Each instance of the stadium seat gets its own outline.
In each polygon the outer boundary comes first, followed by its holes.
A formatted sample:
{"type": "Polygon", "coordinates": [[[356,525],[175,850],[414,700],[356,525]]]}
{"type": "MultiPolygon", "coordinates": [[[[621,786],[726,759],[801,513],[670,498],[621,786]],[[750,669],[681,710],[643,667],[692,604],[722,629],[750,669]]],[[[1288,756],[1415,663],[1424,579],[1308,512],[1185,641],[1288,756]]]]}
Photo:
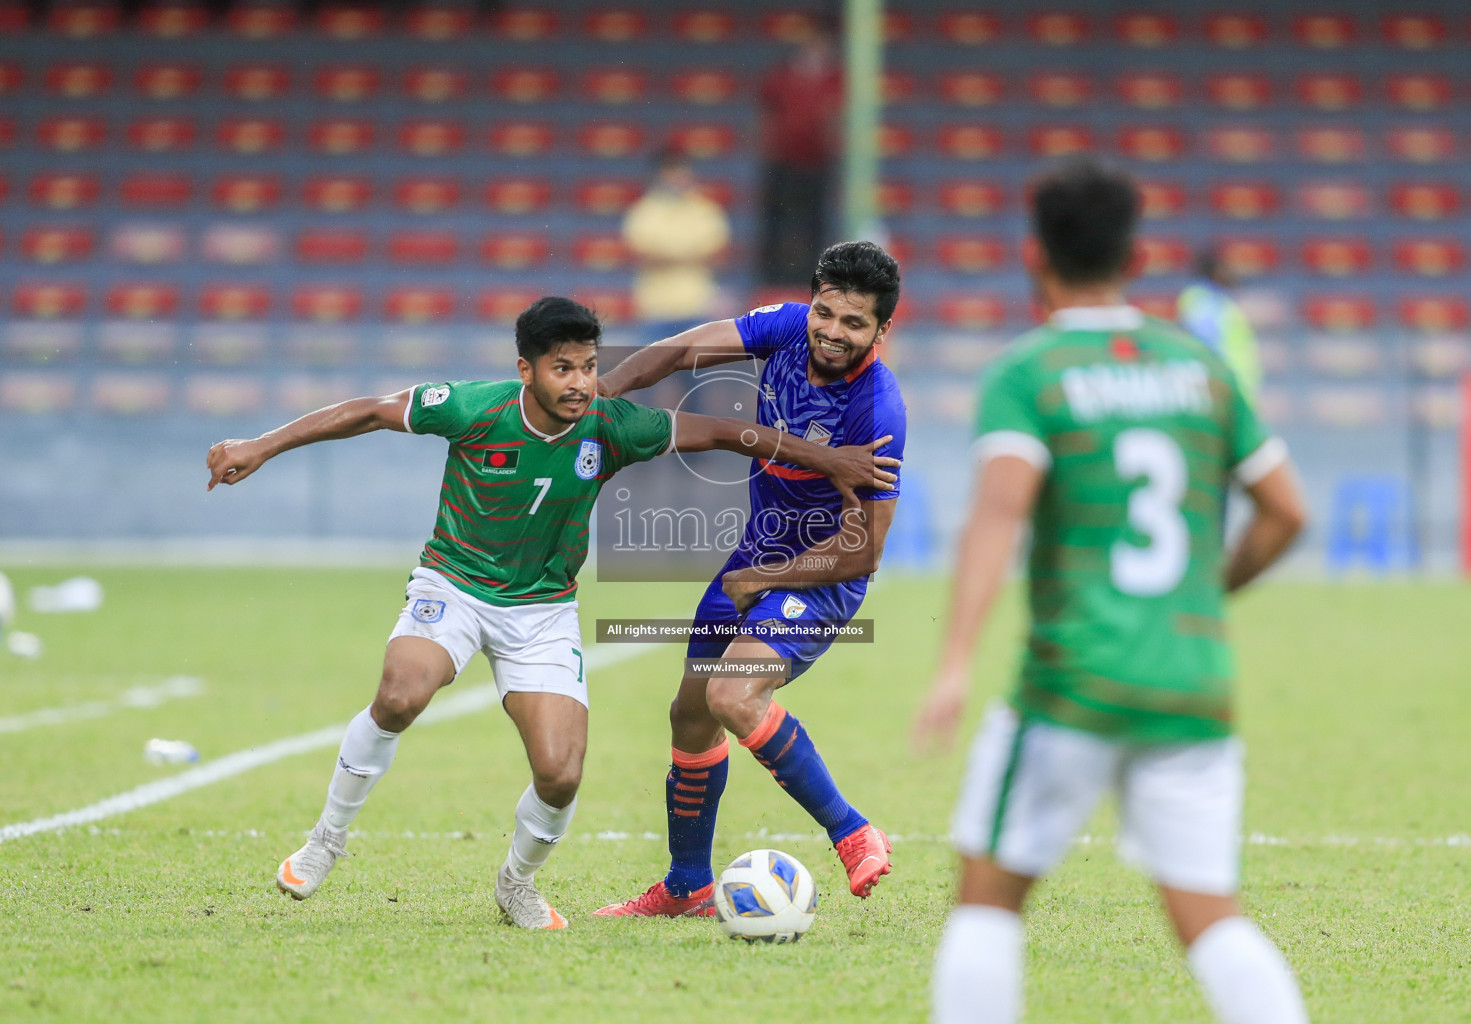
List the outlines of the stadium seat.
{"type": "Polygon", "coordinates": [[[913,37],[915,29],[913,16],[908,11],[890,8],[884,12],[881,27],[882,40],[886,44],[891,44],[910,41],[913,37]]]}
{"type": "Polygon", "coordinates": [[[109,323],[102,325],[97,334],[97,351],[102,362],[138,365],[155,364],[167,361],[174,355],[177,345],[177,330],[171,323],[109,323]]]}
{"type": "Polygon", "coordinates": [[[189,377],[184,386],[184,401],[187,408],[198,414],[217,416],[237,416],[254,414],[261,411],[265,403],[265,382],[255,375],[243,376],[234,373],[227,375],[208,374],[189,377]]]}
{"type": "Polygon", "coordinates": [[[141,65],[135,73],[133,86],[139,94],[151,100],[169,100],[185,98],[196,94],[201,84],[203,76],[200,66],[187,63],[152,63],[141,65]]]}
{"type": "Polygon", "coordinates": [[[1273,215],[1279,210],[1281,203],[1279,190],[1273,184],[1266,182],[1232,182],[1212,185],[1209,191],[1211,209],[1221,216],[1231,219],[1241,220],[1260,219],[1273,215]]]}
{"type": "Polygon", "coordinates": [[[1219,237],[1214,242],[1220,258],[1234,273],[1243,278],[1255,278],[1274,272],[1280,265],[1280,250],[1277,243],[1270,239],[1239,237],[1219,237]]]}
{"type": "Polygon", "coordinates": [[[704,196],[723,208],[729,211],[735,202],[737,193],[736,188],[731,182],[723,180],[705,179],[698,184],[698,191],[704,196]]]}
{"type": "Polygon", "coordinates": [[[97,374],[92,383],[92,406],[95,412],[112,415],[129,416],[162,414],[173,407],[171,381],[169,377],[158,373],[110,372],[97,374]]]}
{"type": "Polygon", "coordinates": [[[447,119],[416,119],[407,121],[399,126],[396,139],[399,148],[417,157],[441,157],[461,152],[465,143],[465,127],[462,121],[447,119]]]}
{"type": "Polygon", "coordinates": [[[461,183],[458,179],[449,177],[415,177],[400,180],[394,185],[393,198],[396,205],[406,211],[419,214],[431,214],[444,212],[459,205],[462,197],[461,183]]]}
{"type": "Polygon", "coordinates": [[[731,155],[740,141],[734,128],[728,125],[704,123],[675,124],[668,133],[668,144],[694,160],[707,160],[731,155]]]}
{"type": "Polygon", "coordinates": [[[229,118],[221,121],[216,131],[216,142],[220,147],[242,155],[252,155],[280,149],[285,140],[285,127],[281,121],[267,118],[229,118]]]}
{"type": "Polygon", "coordinates": [[[1094,148],[1094,141],[1091,130],[1086,125],[1053,125],[1034,128],[1027,134],[1028,147],[1033,156],[1040,158],[1055,158],[1074,153],[1090,151],[1094,148]]]}
{"type": "Polygon", "coordinates": [[[880,158],[888,159],[906,156],[912,153],[915,147],[915,134],[912,128],[903,124],[888,123],[879,126],[877,147],[880,158]]]}
{"type": "MultiPolygon", "coordinates": [[[[233,321],[263,319],[269,315],[273,306],[272,294],[266,286],[252,284],[226,284],[214,283],[205,285],[200,291],[198,308],[201,316],[210,320],[233,321]]],[[[244,362],[252,353],[237,350],[233,352],[212,351],[207,354],[211,362],[244,362]]]]}
{"type": "Polygon", "coordinates": [[[96,239],[92,230],[84,227],[29,227],[22,235],[20,241],[20,253],[27,261],[44,265],[81,262],[90,258],[94,252],[96,239]]]}
{"type": "MultiPolygon", "coordinates": [[[[361,315],[363,307],[363,297],[359,288],[333,285],[307,285],[299,288],[293,293],[291,306],[294,316],[298,319],[323,323],[341,322],[357,319],[361,315]]],[[[310,359],[300,359],[302,353],[300,347],[296,346],[294,352],[300,361],[315,361],[310,359]]],[[[292,350],[293,346],[288,345],[288,351],[292,350]]]]}
{"type": "Polygon", "coordinates": [[[610,8],[587,12],[582,21],[582,32],[587,37],[602,43],[613,44],[635,41],[643,37],[648,29],[647,16],[638,8],[610,8]]]}
{"type": "Polygon", "coordinates": [[[1116,93],[1123,103],[1131,107],[1148,110],[1160,110],[1178,107],[1184,99],[1184,86],[1178,75],[1169,73],[1147,72],[1130,72],[1119,76],[1115,84],[1116,93]]]}
{"type": "Polygon", "coordinates": [[[939,94],[944,101],[955,106],[974,108],[994,106],[1001,100],[1005,93],[1004,79],[1000,75],[969,71],[956,71],[942,74],[939,78],[939,94]]]}
{"type": "MultiPolygon", "coordinates": [[[[16,286],[12,296],[12,310],[18,317],[40,319],[56,319],[77,317],[84,313],[87,307],[87,295],[82,284],[67,282],[21,282],[16,286]]],[[[59,348],[55,354],[58,358],[73,358],[81,345],[78,337],[74,349],[59,348]]],[[[10,334],[11,340],[16,340],[13,330],[10,334]]],[[[48,358],[47,353],[42,353],[42,358],[48,358]]]]}
{"type": "Polygon", "coordinates": [[[456,305],[454,292],[447,287],[395,287],[388,292],[384,305],[384,313],[389,321],[414,324],[450,320],[455,313],[456,305]]]}
{"type": "Polygon", "coordinates": [[[116,263],[136,265],[157,265],[178,263],[185,258],[187,247],[187,237],[184,228],[176,224],[140,223],[127,223],[116,227],[109,238],[108,253],[116,263]]]}
{"type": "Polygon", "coordinates": [[[375,140],[376,130],[373,122],[365,119],[332,118],[313,122],[308,129],[308,145],[316,152],[336,156],[358,154],[372,147],[375,140]]]}
{"type": "Polygon", "coordinates": [[[1373,327],[1378,316],[1373,299],[1367,296],[1350,294],[1346,295],[1310,295],[1303,300],[1302,309],[1304,321],[1314,329],[1332,332],[1354,332],[1367,330],[1373,327]]]}
{"type": "Polygon", "coordinates": [[[977,294],[968,291],[941,295],[938,306],[940,322],[948,326],[972,330],[994,329],[1002,326],[1008,322],[1008,310],[1006,300],[1000,295],[977,294]]]}
{"type": "Polygon", "coordinates": [[[1004,208],[1006,200],[1004,188],[998,182],[975,180],[949,180],[941,183],[939,189],[939,205],[944,212],[953,216],[968,217],[986,217],[993,216],[1004,208]]]}
{"type": "Polygon", "coordinates": [[[146,5],[139,13],[137,21],[139,31],[146,35],[166,39],[180,39],[199,34],[208,27],[209,15],[205,8],[197,3],[167,2],[146,5]]]}
{"type": "Polygon", "coordinates": [[[1385,80],[1385,94],[1392,105],[1418,113],[1425,113],[1444,109],[1452,102],[1454,91],[1450,79],[1445,75],[1420,73],[1392,75],[1385,80]]]}
{"type": "Polygon", "coordinates": [[[936,247],[937,262],[944,268],[965,273],[979,273],[995,271],[1002,267],[1007,257],[1007,247],[999,237],[966,235],[941,238],[936,247]]]}
{"type": "Polygon", "coordinates": [[[1079,107],[1092,99],[1093,87],[1091,79],[1086,75],[1070,72],[1035,72],[1028,76],[1026,86],[1028,96],[1034,104],[1054,109],[1069,109],[1079,107]]]}
{"type": "Polygon", "coordinates": [[[473,13],[470,7],[456,3],[441,3],[431,2],[416,7],[407,12],[404,23],[405,32],[411,38],[425,41],[444,42],[464,37],[472,30],[474,21],[473,13]]]}
{"type": "Polygon", "coordinates": [[[806,11],[793,10],[765,11],[761,17],[760,26],[763,36],[770,40],[788,44],[799,44],[811,35],[816,23],[814,15],[806,11]]]}
{"type": "Polygon", "coordinates": [[[577,184],[573,194],[578,210],[600,216],[619,216],[643,194],[644,186],[642,182],[632,179],[591,179],[577,184]]]}
{"type": "Polygon", "coordinates": [[[627,68],[589,70],[582,75],[579,88],[579,95],[587,100],[606,105],[625,105],[645,98],[648,88],[648,77],[642,70],[627,68]]]}
{"type": "Polygon", "coordinates": [[[193,179],[186,175],[162,173],[141,173],[124,176],[119,185],[119,201],[124,206],[154,208],[176,208],[187,204],[191,198],[193,187],[193,179]]]}
{"type": "Polygon", "coordinates": [[[597,271],[608,271],[620,269],[626,265],[629,254],[618,234],[592,234],[578,237],[574,242],[572,248],[572,264],[580,268],[597,271]]]}
{"type": "Polygon", "coordinates": [[[1386,149],[1396,158],[1407,162],[1420,163],[1432,163],[1448,161],[1456,156],[1457,147],[1454,134],[1446,128],[1426,126],[1403,126],[1390,129],[1386,136],[1386,149]]]}
{"type": "Polygon", "coordinates": [[[631,294],[625,290],[603,289],[581,289],[574,291],[572,298],[592,309],[605,325],[618,326],[630,323],[633,319],[633,303],[631,294]]]}
{"type": "Polygon", "coordinates": [[[1255,163],[1273,159],[1276,154],[1276,141],[1273,133],[1268,129],[1257,127],[1227,126],[1212,128],[1206,131],[1204,151],[1214,160],[1224,163],[1255,163]]]}
{"type": "Polygon", "coordinates": [[[325,176],[309,178],[303,187],[303,202],[308,208],[327,213],[347,213],[362,210],[371,199],[373,190],[371,180],[358,176],[325,176]]]}
{"type": "Polygon", "coordinates": [[[876,190],[876,205],[879,212],[886,216],[897,216],[912,212],[915,204],[915,191],[913,186],[906,181],[886,180],[878,183],[876,190]]]}
{"type": "Polygon", "coordinates": [[[351,329],[337,330],[325,329],[327,325],[350,323],[362,316],[362,295],[357,290],[325,285],[300,290],[296,293],[301,304],[293,303],[294,319],[310,322],[312,327],[297,327],[287,332],[284,345],[284,353],[288,364],[322,367],[344,367],[357,365],[360,332],[351,329]]]}
{"type": "Polygon", "coordinates": [[[952,11],[942,15],[939,24],[941,36],[949,43],[962,45],[975,46],[989,44],[999,39],[1002,33],[1002,22],[996,14],[971,11],[952,11]]]}
{"type": "Polygon", "coordinates": [[[727,11],[719,10],[678,11],[673,15],[672,26],[674,37],[681,42],[704,44],[728,43],[735,34],[736,24],[734,16],[727,11]]]}
{"type": "Polygon", "coordinates": [[[524,157],[538,156],[547,153],[553,145],[554,133],[552,126],[546,122],[512,121],[493,125],[488,132],[488,144],[492,151],[505,156],[524,157]]]}
{"type": "Polygon", "coordinates": [[[106,294],[105,307],[109,315],[125,319],[148,320],[171,318],[178,312],[180,296],[178,286],[171,283],[120,283],[109,288],[106,294]]]}
{"type": "Polygon", "coordinates": [[[1297,206],[1303,214],[1313,219],[1332,220],[1362,219],[1369,216],[1373,209],[1371,194],[1368,188],[1356,182],[1330,182],[1306,181],[1299,186],[1297,198],[1297,206]]]}
{"type": "Polygon", "coordinates": [[[251,40],[264,40],[284,37],[296,27],[297,10],[294,5],[268,0],[262,2],[244,1],[231,5],[227,17],[227,25],[233,34],[251,40]]]}
{"type": "Polygon", "coordinates": [[[1400,271],[1425,277],[1442,277],[1460,273],[1466,268],[1466,252],[1462,242],[1454,238],[1416,238],[1398,240],[1393,244],[1394,264],[1400,271]]]}
{"type": "Polygon", "coordinates": [[[481,319],[503,324],[512,324],[521,312],[540,297],[541,293],[534,290],[507,288],[492,288],[482,290],[477,296],[475,304],[476,315],[481,319]]]}
{"type": "Polygon", "coordinates": [[[1170,15],[1152,13],[1132,12],[1118,15],[1114,22],[1114,36],[1125,45],[1147,49],[1159,49],[1173,44],[1179,39],[1180,31],[1178,20],[1170,15]]]}
{"type": "MultiPolygon", "coordinates": [[[[1177,314],[1177,293],[1173,291],[1156,291],[1140,290],[1130,294],[1130,303],[1149,316],[1172,321],[1177,314]]],[[[1033,304],[1033,318],[1041,319],[1044,313],[1033,304]]]]}
{"type": "Polygon", "coordinates": [[[215,205],[236,213],[252,213],[273,207],[279,203],[282,195],[282,187],[280,177],[265,175],[229,174],[216,178],[211,191],[212,200],[215,205]]]}
{"type": "Polygon", "coordinates": [[[367,256],[369,245],[366,231],[356,229],[327,228],[304,230],[296,240],[295,253],[300,262],[318,264],[350,264],[361,263],[367,256]]]}
{"type": "Polygon", "coordinates": [[[452,102],[464,99],[467,91],[467,75],[459,69],[446,67],[415,67],[405,72],[403,80],[403,91],[406,96],[419,102],[432,103],[452,102]]]}
{"type": "Polygon", "coordinates": [[[455,262],[459,255],[459,238],[453,231],[398,231],[390,236],[388,242],[388,257],[391,262],[404,265],[427,266],[447,265],[455,262]]]}
{"type": "Polygon", "coordinates": [[[116,32],[120,24],[120,10],[116,4],[99,2],[71,2],[57,4],[51,7],[47,26],[50,32],[72,39],[87,39],[116,32]]]}
{"type": "Polygon", "coordinates": [[[1262,109],[1270,103],[1273,97],[1273,87],[1270,77],[1259,73],[1229,72],[1210,75],[1206,81],[1206,96],[1212,104],[1223,109],[1238,111],[1250,111],[1262,109]]]}
{"type": "Polygon", "coordinates": [[[1372,252],[1368,243],[1359,238],[1311,238],[1303,242],[1301,249],[1302,265],[1313,274],[1331,277],[1345,277],[1358,276],[1368,272],[1373,266],[1372,252]]]}
{"type": "Polygon", "coordinates": [[[95,149],[103,143],[106,137],[106,124],[100,117],[47,117],[38,124],[37,138],[42,147],[61,153],[74,153],[95,149]]]}
{"type": "Polygon", "coordinates": [[[225,223],[209,226],[201,235],[199,253],[206,262],[241,266],[270,264],[284,252],[280,230],[271,224],[245,224],[225,223]]]}
{"type": "Polygon", "coordinates": [[[249,102],[266,102],[281,99],[291,88],[291,76],[285,65],[264,63],[236,64],[226,70],[223,81],[225,94],[232,99],[249,102]]]}
{"type": "Polygon", "coordinates": [[[32,204],[54,210],[70,210],[94,205],[100,196],[101,188],[99,179],[93,174],[73,174],[41,173],[32,178],[29,187],[29,196],[32,204]]]}
{"type": "Polygon", "coordinates": [[[69,373],[50,371],[12,371],[0,376],[0,410],[10,413],[53,415],[66,412],[74,408],[78,387],[77,377],[69,373]]]}
{"type": "Polygon", "coordinates": [[[14,119],[8,118],[0,118],[0,148],[8,148],[13,144],[16,137],[16,123],[14,119]]]}
{"type": "Polygon", "coordinates": [[[1298,130],[1296,137],[1298,154],[1302,159],[1320,163],[1346,163],[1363,161],[1367,156],[1368,147],[1362,129],[1347,127],[1309,127],[1298,130]]]}
{"type": "Polygon", "coordinates": [[[484,190],[484,202],[487,207],[497,212],[509,214],[522,214],[540,211],[547,207],[552,193],[551,182],[540,178],[506,178],[493,180],[487,183],[484,190]]]}
{"type": "Polygon", "coordinates": [[[1459,213],[1462,204],[1460,190],[1452,183],[1402,183],[1391,186],[1390,197],[1392,207],[1399,215],[1417,220],[1434,221],[1446,219],[1459,213]]]}
{"type": "Polygon", "coordinates": [[[48,92],[55,96],[66,99],[81,99],[94,98],[105,94],[111,89],[114,79],[113,69],[109,65],[93,62],[80,63],[72,62],[58,62],[51,65],[46,72],[45,85],[48,92]]]}
{"type": "Polygon", "coordinates": [[[495,16],[494,25],[496,33],[504,39],[517,42],[533,42],[553,39],[559,32],[561,27],[559,15],[554,11],[542,8],[511,8],[499,11],[495,16]]]}
{"type": "Polygon", "coordinates": [[[636,155],[642,150],[645,140],[644,131],[640,125],[630,122],[593,121],[583,125],[578,134],[578,145],[583,152],[589,155],[606,158],[618,158],[636,155]]]}
{"type": "Polygon", "coordinates": [[[1307,73],[1298,76],[1295,83],[1295,91],[1300,104],[1324,112],[1339,112],[1355,108],[1361,103],[1363,96],[1363,83],[1357,76],[1346,74],[1307,73]]]}
{"type": "Polygon", "coordinates": [[[1143,179],[1138,182],[1141,198],[1141,216],[1148,220],[1165,219],[1180,216],[1186,212],[1187,198],[1185,187],[1180,182],[1143,179]]]}
{"type": "Polygon", "coordinates": [[[884,72],[881,78],[879,91],[882,103],[889,106],[903,104],[914,100],[918,94],[918,86],[914,76],[902,71],[889,70],[884,72]]]}
{"type": "Polygon", "coordinates": [[[1316,49],[1342,49],[1352,45],[1358,40],[1358,27],[1351,17],[1344,15],[1325,13],[1299,15],[1293,22],[1293,37],[1300,45],[1316,49]]]}
{"type": "Polygon", "coordinates": [[[492,92],[498,98],[507,102],[525,104],[541,103],[554,99],[559,90],[559,75],[553,68],[510,67],[498,70],[491,79],[492,92]]]}
{"type": "Polygon", "coordinates": [[[1137,240],[1137,272],[1142,276],[1178,275],[1187,272],[1191,265],[1191,251],[1189,246],[1182,238],[1144,235],[1137,240]]]}
{"type": "Polygon", "coordinates": [[[1443,19],[1434,15],[1411,14],[1389,14],[1382,20],[1381,31],[1383,39],[1391,45],[1408,50],[1428,50],[1444,44],[1448,36],[1447,27],[1443,19]]]}
{"type": "Polygon", "coordinates": [[[329,65],[318,69],[312,79],[313,90],[320,97],[331,101],[344,103],[359,102],[371,98],[377,94],[382,76],[377,68],[365,65],[329,65]]]}
{"type": "Polygon", "coordinates": [[[942,154],[954,159],[967,160],[979,160],[992,159],[1001,155],[1004,149],[1004,136],[999,128],[989,125],[963,124],[949,124],[941,127],[939,134],[939,143],[942,154]]]}
{"type": "Polygon", "coordinates": [[[483,262],[507,270],[519,270],[539,266],[545,263],[550,255],[550,245],[545,235],[532,233],[494,233],[483,237],[480,246],[480,255],[483,262]]]}
{"type": "Polygon", "coordinates": [[[1088,41],[1092,27],[1086,15],[1070,12],[1052,11],[1030,15],[1025,18],[1024,25],[1028,37],[1036,44],[1045,46],[1064,47],[1080,45],[1088,41]]]}
{"type": "Polygon", "coordinates": [[[18,63],[10,61],[2,61],[0,65],[0,96],[10,95],[20,90],[25,80],[25,72],[23,67],[18,63]]]}
{"type": "Polygon", "coordinates": [[[30,26],[30,13],[25,4],[12,0],[0,3],[0,34],[19,34],[25,32],[30,26]]]}
{"type": "Polygon", "coordinates": [[[185,151],[193,146],[196,134],[196,125],[193,119],[177,117],[146,117],[131,121],[127,129],[127,141],[131,148],[150,153],[167,153],[185,151]]]}
{"type": "Polygon", "coordinates": [[[671,78],[671,89],[674,96],[683,102],[701,106],[719,105],[733,99],[737,91],[737,78],[728,71],[696,68],[678,72],[671,78]]]}
{"type": "Polygon", "coordinates": [[[1205,37],[1214,45],[1224,49],[1241,50],[1263,45],[1267,38],[1267,24],[1262,16],[1251,14],[1215,14],[1207,17],[1204,23],[1205,37]]]}
{"type": "Polygon", "coordinates": [[[1174,126],[1127,126],[1119,130],[1117,142],[1119,151],[1128,158],[1145,162],[1164,162],[1178,160],[1185,154],[1186,146],[1182,133],[1174,126]]]}
{"type": "Polygon", "coordinates": [[[316,29],[328,38],[343,41],[357,41],[380,35],[386,23],[386,12],[381,6],[366,4],[333,4],[324,5],[318,12],[316,18],[316,29]]]}
{"type": "Polygon", "coordinates": [[[1440,333],[1465,330],[1470,322],[1467,300],[1461,295],[1410,295],[1401,297],[1397,305],[1397,312],[1401,325],[1415,330],[1430,333],[1440,333]]]}

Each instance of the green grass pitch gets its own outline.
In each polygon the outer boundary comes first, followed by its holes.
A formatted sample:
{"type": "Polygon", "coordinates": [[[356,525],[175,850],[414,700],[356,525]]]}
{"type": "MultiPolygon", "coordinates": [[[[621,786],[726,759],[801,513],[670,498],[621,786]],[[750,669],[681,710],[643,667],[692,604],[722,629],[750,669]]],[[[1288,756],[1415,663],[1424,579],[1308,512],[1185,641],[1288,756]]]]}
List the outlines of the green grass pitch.
{"type": "MultiPolygon", "coordinates": [[[[751,947],[724,939],[711,920],[595,920],[591,910],[654,882],[664,867],[662,785],[668,757],[666,712],[683,651],[669,645],[592,673],[592,738],[575,829],[540,876],[544,890],[572,922],[564,934],[520,933],[500,923],[491,888],[527,769],[510,723],[496,709],[409,730],[394,767],[358,820],[350,852],[315,899],[297,904],[273,891],[273,872],[318,814],[334,752],[303,753],[97,825],[0,843],[0,1020],[8,1021],[670,1021],[923,1021],[931,955],[950,899],[952,858],[944,839],[963,754],[921,759],[908,751],[907,725],[931,667],[942,581],[891,577],[869,597],[879,642],[838,647],[782,697],[808,724],[846,795],[896,837],[893,873],[866,903],[849,897],[835,856],[800,809],[738,748],[722,809],[717,862],[766,843],[787,849],[814,870],[821,897],[816,927],[798,946],[751,947]]],[[[1244,901],[1298,970],[1315,1022],[1471,1021],[1471,681],[1471,588],[1450,584],[1348,586],[1272,584],[1239,600],[1232,615],[1243,667],[1239,717],[1250,752],[1244,901]]],[[[0,654],[0,717],[104,701],[100,716],[0,733],[0,826],[65,812],[182,770],[143,763],[147,737],[188,738],[209,758],[345,721],[368,702],[407,571],[98,570],[108,601],[97,614],[21,618],[48,646],[37,663],[0,654]],[[202,678],[203,693],[148,708],[115,706],[122,690],[180,674],[202,678]]],[[[1060,872],[1039,890],[1029,916],[1028,1021],[1204,1022],[1209,1019],[1142,878],[1115,861],[1106,810],[1060,872]]],[[[697,595],[694,587],[585,585],[582,616],[687,616],[697,595]]],[[[1013,595],[985,641],[967,737],[986,697],[1002,690],[1017,650],[1021,613],[1013,595]]],[[[62,570],[13,569],[17,589],[62,578],[62,570]]],[[[479,659],[456,687],[489,681],[489,668],[479,659]]]]}

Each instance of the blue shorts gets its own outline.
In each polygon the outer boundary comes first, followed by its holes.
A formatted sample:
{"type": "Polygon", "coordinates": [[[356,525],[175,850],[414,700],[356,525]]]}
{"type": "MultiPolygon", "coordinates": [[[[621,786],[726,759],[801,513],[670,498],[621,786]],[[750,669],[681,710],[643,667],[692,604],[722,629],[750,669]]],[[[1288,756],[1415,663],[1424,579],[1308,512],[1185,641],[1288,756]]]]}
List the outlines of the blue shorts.
{"type": "Polygon", "coordinates": [[[707,659],[720,657],[737,634],[743,633],[765,642],[781,657],[792,661],[791,680],[805,672],[834,643],[830,629],[844,625],[859,611],[866,590],[867,578],[809,589],[767,591],[743,614],[736,611],[734,604],[721,588],[723,571],[709,585],[698,606],[694,617],[696,625],[737,625],[735,630],[721,630],[717,639],[692,638],[687,647],[687,657],[707,659]]]}

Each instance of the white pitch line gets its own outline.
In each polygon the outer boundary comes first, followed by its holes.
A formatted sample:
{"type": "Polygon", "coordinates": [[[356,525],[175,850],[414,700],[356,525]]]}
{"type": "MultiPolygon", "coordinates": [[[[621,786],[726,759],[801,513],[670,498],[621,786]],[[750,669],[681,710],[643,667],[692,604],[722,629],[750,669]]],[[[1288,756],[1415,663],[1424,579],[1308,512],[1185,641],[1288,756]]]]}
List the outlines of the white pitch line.
{"type": "Polygon", "coordinates": [[[154,686],[135,686],[125,691],[114,701],[96,701],[62,707],[40,709],[18,715],[0,718],[0,734],[22,732],[34,728],[105,717],[118,710],[155,707],[170,700],[193,697],[203,693],[203,681],[193,676],[174,676],[154,686]]]}
{"type": "MultiPolygon", "coordinates": [[[[85,807],[44,818],[0,827],[0,842],[82,825],[130,812],[215,783],[287,757],[339,744],[348,723],[341,723],[226,755],[170,777],[147,783],[85,807]]],[[[432,724],[481,711],[500,703],[495,685],[485,684],[437,698],[417,721],[432,724]]],[[[649,645],[618,645],[594,648],[586,653],[588,670],[608,667],[648,652],[649,645]]]]}

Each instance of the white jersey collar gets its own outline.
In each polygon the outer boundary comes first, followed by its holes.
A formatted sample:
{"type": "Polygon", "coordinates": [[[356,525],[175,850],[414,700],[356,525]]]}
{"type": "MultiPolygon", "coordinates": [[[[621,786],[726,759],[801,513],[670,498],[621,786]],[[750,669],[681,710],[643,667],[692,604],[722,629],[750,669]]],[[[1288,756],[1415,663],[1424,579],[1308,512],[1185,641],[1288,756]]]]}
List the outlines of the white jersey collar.
{"type": "Polygon", "coordinates": [[[524,427],[529,432],[544,441],[554,441],[568,433],[576,424],[570,424],[557,434],[551,435],[541,432],[530,423],[525,413],[524,404],[525,385],[523,384],[518,395],[518,407],[524,427]]]}
{"type": "Polygon", "coordinates": [[[1049,317],[1049,324],[1058,330],[1103,331],[1127,331],[1139,329],[1144,324],[1144,315],[1139,308],[1129,305],[1116,306],[1070,307],[1057,310],[1049,317]]]}

